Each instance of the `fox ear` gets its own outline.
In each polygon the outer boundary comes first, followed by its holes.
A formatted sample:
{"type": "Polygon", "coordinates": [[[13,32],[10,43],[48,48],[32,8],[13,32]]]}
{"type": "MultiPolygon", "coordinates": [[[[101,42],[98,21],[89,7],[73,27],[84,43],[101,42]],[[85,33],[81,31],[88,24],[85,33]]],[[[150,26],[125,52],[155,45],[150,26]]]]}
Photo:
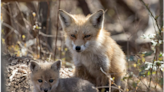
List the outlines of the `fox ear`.
{"type": "Polygon", "coordinates": [[[104,11],[102,10],[100,10],[95,13],[91,15],[90,20],[90,21],[94,27],[99,28],[103,28],[104,22],[104,11]]]}
{"type": "Polygon", "coordinates": [[[54,62],[51,67],[51,69],[56,70],[60,70],[61,66],[61,60],[57,60],[59,61],[54,62]]]}
{"type": "Polygon", "coordinates": [[[72,18],[69,13],[68,13],[63,10],[59,10],[59,18],[63,29],[69,26],[70,26],[70,25],[72,22],[72,18]]]}
{"type": "Polygon", "coordinates": [[[40,68],[39,64],[38,64],[35,62],[31,62],[30,67],[31,72],[36,71],[40,68]]]}

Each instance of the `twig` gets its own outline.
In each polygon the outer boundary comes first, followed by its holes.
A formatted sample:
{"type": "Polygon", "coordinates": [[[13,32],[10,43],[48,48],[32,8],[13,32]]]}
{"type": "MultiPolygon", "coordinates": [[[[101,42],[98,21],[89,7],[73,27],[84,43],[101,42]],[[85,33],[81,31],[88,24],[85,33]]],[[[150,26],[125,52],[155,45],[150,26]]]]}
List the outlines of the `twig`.
{"type": "MultiPolygon", "coordinates": [[[[17,23],[19,27],[21,27],[23,30],[27,30],[26,32],[27,32],[30,37],[34,37],[31,35],[29,30],[32,29],[32,27],[31,24],[27,22],[27,20],[25,19],[25,17],[21,11],[20,6],[18,2],[16,2],[17,7],[21,15],[22,19],[23,20],[24,26],[21,25],[15,18],[14,18],[14,22],[16,20],[16,22],[15,23],[17,23]],[[26,23],[28,23],[29,26],[31,26],[31,27],[28,27],[28,28],[31,28],[27,30],[27,27],[23,27],[26,26],[26,23]]],[[[12,17],[14,17],[12,16],[12,17]]]]}
{"type": "Polygon", "coordinates": [[[154,67],[155,55],[154,56],[152,66],[152,68],[150,72],[151,72],[150,78],[150,82],[148,87],[148,89],[149,87],[148,91],[151,91],[149,90],[151,85],[152,75],[153,67],[154,67]]]}
{"type": "MultiPolygon", "coordinates": [[[[159,36],[161,39],[161,31],[162,31],[159,26],[157,19],[158,19],[158,16],[155,17],[150,10],[148,6],[149,5],[145,5],[147,4],[142,0],[140,0],[146,8],[150,14],[153,19],[154,19],[159,32],[159,35],[155,34],[158,36],[156,36],[157,40],[157,45],[155,47],[155,53],[152,64],[152,69],[149,71],[151,72],[150,79],[149,87],[147,88],[150,88],[152,79],[152,74],[154,66],[154,61],[157,60],[158,56],[159,48],[159,36]]],[[[150,91],[150,89],[147,90],[150,91]]],[[[160,16],[161,16],[161,15],[160,14],[160,16]]]]}
{"type": "MultiPolygon", "coordinates": [[[[15,20],[14,22],[15,17],[11,17],[10,20],[11,26],[14,26],[12,27],[19,31],[18,29],[18,25],[17,27],[15,20]]],[[[11,7],[12,7],[12,3],[8,4],[7,6],[9,10],[9,14],[12,15],[13,15],[12,12],[13,14],[11,7]]],[[[14,4],[14,3],[13,2],[13,4],[14,4]]]]}
{"type": "MultiPolygon", "coordinates": [[[[158,83],[158,71],[159,67],[157,67],[156,76],[157,81],[158,83]]],[[[155,85],[155,90],[157,90],[157,83],[155,85]]]]}
{"type": "Polygon", "coordinates": [[[145,85],[148,90],[148,86],[142,81],[143,80],[136,77],[139,81],[140,80],[141,83],[145,85]]]}
{"type": "Polygon", "coordinates": [[[158,24],[157,19],[159,17],[155,17],[152,13],[147,4],[142,0],[140,0],[144,5],[150,14],[154,19],[158,29],[161,35],[161,30],[158,24]]]}
{"type": "Polygon", "coordinates": [[[108,75],[102,68],[101,66],[100,69],[107,77],[108,75]]]}
{"type": "Polygon", "coordinates": [[[53,35],[49,35],[44,33],[40,31],[39,30],[39,35],[41,35],[45,37],[56,37],[53,35]]]}
{"type": "Polygon", "coordinates": [[[7,36],[5,38],[5,39],[13,32],[20,36],[19,32],[11,26],[3,22],[2,21],[2,25],[3,25],[9,28],[10,29],[12,30],[7,34],[7,36]]]}
{"type": "MultiPolygon", "coordinates": [[[[2,7],[3,11],[4,9],[5,11],[10,17],[14,19],[15,23],[17,23],[19,27],[20,27],[25,30],[28,30],[23,26],[21,26],[19,22],[7,11],[4,7],[2,7]]],[[[28,23],[29,27],[30,26],[29,28],[33,28],[32,27],[30,23],[29,24],[28,21],[24,18],[23,17],[24,22],[25,22],[28,23]]],[[[26,31],[31,38],[33,36],[28,32],[30,31],[26,31]]],[[[5,37],[6,39],[12,32],[11,31],[7,34],[10,34],[5,37]]]]}
{"type": "Polygon", "coordinates": [[[101,66],[100,69],[109,79],[109,87],[108,85],[109,89],[109,92],[111,92],[111,75],[110,74],[108,75],[102,68],[101,66]]]}
{"type": "MultiPolygon", "coordinates": [[[[111,92],[111,73],[109,74],[106,73],[102,68],[101,66],[100,69],[102,72],[103,73],[109,78],[109,84],[108,89],[109,87],[109,92],[111,92]]],[[[124,91],[122,89],[117,86],[119,85],[116,85],[113,81],[113,83],[119,90],[120,91],[124,91]]]]}

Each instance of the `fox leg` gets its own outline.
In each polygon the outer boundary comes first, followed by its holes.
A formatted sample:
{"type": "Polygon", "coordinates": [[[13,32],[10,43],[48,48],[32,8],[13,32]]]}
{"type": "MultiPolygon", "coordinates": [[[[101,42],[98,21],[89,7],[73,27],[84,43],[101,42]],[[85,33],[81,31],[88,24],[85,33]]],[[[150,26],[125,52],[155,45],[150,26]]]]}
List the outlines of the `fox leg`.
{"type": "Polygon", "coordinates": [[[102,74],[100,80],[100,84],[99,82],[100,86],[104,86],[108,84],[109,82],[109,80],[107,76],[108,75],[102,74]]]}
{"type": "Polygon", "coordinates": [[[82,65],[80,66],[76,66],[75,69],[74,76],[77,77],[87,80],[95,85],[96,84],[95,79],[95,78],[91,76],[86,68],[82,65]]]}
{"type": "Polygon", "coordinates": [[[74,76],[76,77],[85,78],[86,74],[86,68],[85,70],[84,66],[80,65],[82,66],[76,66],[75,69],[74,76]]]}
{"type": "MultiPolygon", "coordinates": [[[[122,87],[121,83],[122,85],[121,80],[122,77],[117,75],[115,76],[113,77],[115,77],[114,82],[116,85],[117,86],[122,89],[122,87]]],[[[116,89],[112,88],[112,92],[121,92],[117,89],[116,89]]],[[[123,89],[125,88],[124,86],[123,89]]]]}
{"type": "Polygon", "coordinates": [[[122,77],[118,76],[115,78],[115,82],[117,86],[120,86],[121,84],[121,78],[122,77]]]}

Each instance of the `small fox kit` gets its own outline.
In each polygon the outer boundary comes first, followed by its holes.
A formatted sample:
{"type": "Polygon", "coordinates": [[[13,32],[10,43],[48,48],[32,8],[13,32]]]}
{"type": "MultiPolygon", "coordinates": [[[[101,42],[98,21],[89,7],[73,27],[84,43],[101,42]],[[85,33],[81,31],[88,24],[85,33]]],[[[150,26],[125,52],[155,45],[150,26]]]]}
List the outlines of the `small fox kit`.
{"type": "Polygon", "coordinates": [[[30,66],[31,74],[31,79],[33,83],[34,87],[34,92],[96,92],[98,91],[94,88],[93,84],[89,83],[88,81],[77,78],[67,78],[63,79],[59,77],[59,72],[61,65],[61,61],[57,61],[54,63],[41,63],[31,62],[30,66]]]}
{"type": "Polygon", "coordinates": [[[121,78],[125,75],[126,71],[126,62],[124,53],[114,40],[111,38],[109,32],[103,29],[104,25],[104,11],[100,10],[93,14],[86,17],[79,15],[73,15],[68,13],[63,10],[59,10],[59,16],[62,27],[65,33],[66,43],[67,46],[71,52],[73,56],[73,61],[75,65],[75,76],[78,77],[88,80],[97,86],[107,85],[108,83],[108,79],[106,75],[102,73],[103,72],[99,69],[102,68],[106,73],[110,73],[112,77],[115,77],[115,83],[118,85],[122,84],[121,83],[121,78]]]}

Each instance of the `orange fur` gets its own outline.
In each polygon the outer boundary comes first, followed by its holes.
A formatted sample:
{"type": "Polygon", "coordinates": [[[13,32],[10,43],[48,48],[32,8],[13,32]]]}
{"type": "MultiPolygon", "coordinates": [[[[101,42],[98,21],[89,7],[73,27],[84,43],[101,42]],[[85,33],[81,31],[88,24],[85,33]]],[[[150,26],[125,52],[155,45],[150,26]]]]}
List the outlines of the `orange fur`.
{"type": "Polygon", "coordinates": [[[62,10],[59,11],[59,16],[62,26],[63,29],[65,33],[66,39],[66,44],[73,56],[73,61],[76,67],[75,72],[75,76],[88,80],[97,86],[107,85],[108,81],[108,79],[106,75],[102,73],[103,72],[99,69],[102,68],[105,72],[113,74],[110,76],[115,77],[115,83],[119,86],[121,82],[121,78],[125,75],[126,71],[126,62],[124,53],[114,40],[110,37],[110,33],[106,31],[103,27],[104,23],[104,12],[103,10],[99,10],[99,11],[93,14],[86,17],[77,15],[72,15],[62,10]],[[81,51],[77,52],[76,49],[77,46],[79,46],[81,51]],[[72,37],[73,34],[76,37],[72,37]],[[88,37],[84,37],[88,35],[90,36],[88,37]]]}

